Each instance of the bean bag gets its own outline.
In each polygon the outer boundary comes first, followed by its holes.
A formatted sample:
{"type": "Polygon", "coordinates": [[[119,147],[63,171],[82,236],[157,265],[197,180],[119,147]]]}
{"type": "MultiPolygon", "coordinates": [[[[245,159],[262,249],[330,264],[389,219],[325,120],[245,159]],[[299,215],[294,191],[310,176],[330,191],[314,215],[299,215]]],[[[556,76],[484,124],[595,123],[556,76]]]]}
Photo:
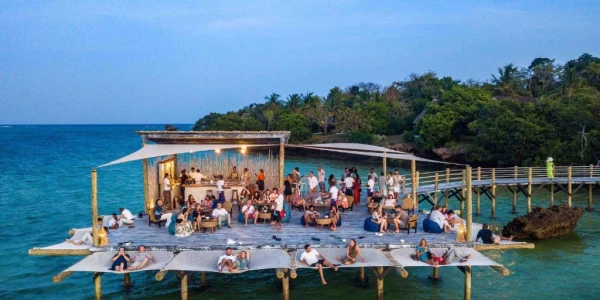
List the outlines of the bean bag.
{"type": "MultiPolygon", "coordinates": [[[[306,222],[304,216],[304,215],[300,218],[301,220],[301,224],[302,226],[306,226],[306,222]]],[[[314,222],[312,222],[307,225],[311,226],[314,226],[314,222]]]]}
{"type": "Polygon", "coordinates": [[[373,222],[371,217],[369,217],[365,219],[364,224],[364,230],[368,231],[369,232],[379,232],[380,228],[380,224],[373,222]]]}
{"type": "Polygon", "coordinates": [[[423,222],[423,229],[425,232],[432,233],[442,233],[443,231],[443,229],[435,222],[429,219],[425,219],[423,222]]]}
{"type": "MultiPolygon", "coordinates": [[[[238,215],[238,222],[242,224],[245,224],[245,221],[244,214],[240,213],[238,215]]],[[[254,219],[253,218],[249,218],[248,221],[249,225],[251,223],[254,223],[254,219]]],[[[254,212],[257,213],[259,212],[254,212]]]]}
{"type": "Polygon", "coordinates": [[[283,207],[285,214],[284,218],[282,220],[283,223],[289,223],[291,219],[292,215],[292,210],[290,204],[286,202],[284,202],[283,205],[283,207]]]}
{"type": "Polygon", "coordinates": [[[341,226],[342,224],[342,217],[340,213],[340,217],[336,223],[336,226],[341,226]]]}
{"type": "Polygon", "coordinates": [[[173,214],[171,218],[171,222],[170,222],[168,230],[171,235],[174,235],[175,233],[175,225],[177,220],[178,214],[173,214]]]}

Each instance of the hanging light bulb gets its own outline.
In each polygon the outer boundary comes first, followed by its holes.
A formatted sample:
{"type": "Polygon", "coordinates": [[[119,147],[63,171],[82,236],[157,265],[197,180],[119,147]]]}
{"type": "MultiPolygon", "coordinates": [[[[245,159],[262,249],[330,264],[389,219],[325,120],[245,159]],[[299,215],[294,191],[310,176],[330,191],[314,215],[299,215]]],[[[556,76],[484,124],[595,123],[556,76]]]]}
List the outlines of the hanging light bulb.
{"type": "Polygon", "coordinates": [[[215,149],[215,153],[218,154],[221,152],[221,149],[217,149],[219,148],[215,149]]]}

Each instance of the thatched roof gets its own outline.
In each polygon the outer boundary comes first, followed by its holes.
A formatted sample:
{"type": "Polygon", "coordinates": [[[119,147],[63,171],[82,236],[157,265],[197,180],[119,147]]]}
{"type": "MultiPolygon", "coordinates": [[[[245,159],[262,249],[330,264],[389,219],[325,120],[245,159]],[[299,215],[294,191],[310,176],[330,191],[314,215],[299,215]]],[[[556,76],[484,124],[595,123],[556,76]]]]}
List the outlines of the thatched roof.
{"type": "Polygon", "coordinates": [[[263,145],[268,144],[272,144],[287,143],[290,135],[290,131],[136,131],[142,138],[143,143],[150,141],[159,144],[243,144],[248,145],[259,144],[263,145]]]}

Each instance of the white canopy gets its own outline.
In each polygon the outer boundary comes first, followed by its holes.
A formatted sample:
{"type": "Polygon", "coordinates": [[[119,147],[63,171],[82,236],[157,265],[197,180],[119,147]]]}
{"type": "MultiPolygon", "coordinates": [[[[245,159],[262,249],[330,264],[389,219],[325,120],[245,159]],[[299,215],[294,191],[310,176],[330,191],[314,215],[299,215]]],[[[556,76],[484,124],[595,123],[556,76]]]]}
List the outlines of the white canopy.
{"type": "Polygon", "coordinates": [[[321,144],[299,145],[291,145],[294,147],[302,147],[306,146],[314,148],[320,148],[330,150],[357,150],[364,151],[381,152],[403,154],[407,154],[407,153],[394,150],[383,147],[371,145],[356,143],[329,143],[325,144],[321,144]]]}
{"type": "Polygon", "coordinates": [[[232,149],[244,147],[277,146],[279,145],[251,145],[229,144],[146,144],[139,150],[124,157],[100,166],[98,167],[103,167],[116,164],[137,160],[175,154],[188,153],[193,153],[203,151],[213,151],[217,149],[232,149]]]}

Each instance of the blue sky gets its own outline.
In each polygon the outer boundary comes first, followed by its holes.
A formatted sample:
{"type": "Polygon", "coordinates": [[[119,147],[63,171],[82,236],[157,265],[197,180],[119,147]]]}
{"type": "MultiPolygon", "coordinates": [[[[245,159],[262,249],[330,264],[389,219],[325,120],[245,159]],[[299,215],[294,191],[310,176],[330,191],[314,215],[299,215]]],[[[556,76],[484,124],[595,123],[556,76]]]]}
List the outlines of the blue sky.
{"type": "Polygon", "coordinates": [[[359,82],[372,82],[384,85],[404,79],[411,73],[422,73],[429,70],[458,79],[488,80],[498,67],[511,62],[525,68],[535,57],[549,57],[563,63],[586,52],[600,57],[600,4],[596,1],[239,1],[141,1],[137,2],[81,1],[0,1],[0,124],[179,123],[192,123],[207,113],[235,110],[254,102],[263,102],[265,96],[275,92],[285,97],[290,94],[312,92],[324,96],[332,86],[346,87],[359,82]]]}

